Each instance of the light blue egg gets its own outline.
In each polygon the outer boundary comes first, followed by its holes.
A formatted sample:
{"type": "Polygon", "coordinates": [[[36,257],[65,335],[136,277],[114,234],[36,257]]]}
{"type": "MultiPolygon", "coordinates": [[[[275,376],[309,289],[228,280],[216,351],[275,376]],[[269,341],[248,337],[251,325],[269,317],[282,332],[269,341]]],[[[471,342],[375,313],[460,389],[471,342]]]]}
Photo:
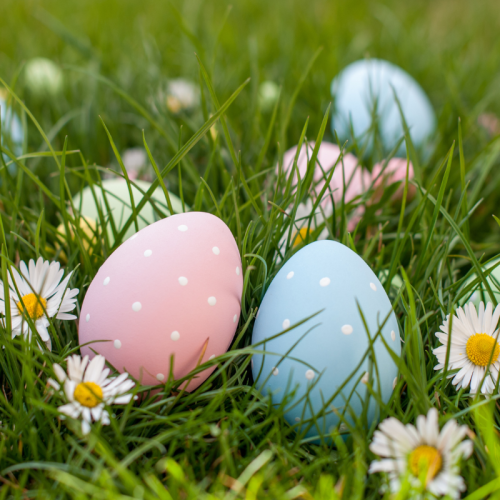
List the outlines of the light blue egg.
{"type": "MultiPolygon", "coordinates": [[[[383,60],[371,59],[354,62],[346,67],[332,82],[331,91],[336,103],[331,126],[337,133],[341,141],[348,140],[352,143],[351,124],[355,136],[362,146],[366,146],[369,153],[373,147],[373,133],[369,130],[372,124],[372,111],[376,109],[380,136],[386,153],[392,151],[404,133],[401,117],[394,95],[393,88],[398,98],[414,144],[425,154],[430,152],[429,142],[436,126],[436,119],[431,103],[420,85],[408,74],[397,66],[383,60]]],[[[404,141],[397,153],[398,156],[406,156],[406,149],[404,141]]]]}
{"type": "MultiPolygon", "coordinates": [[[[8,149],[17,157],[22,154],[22,145],[24,137],[24,132],[20,121],[18,117],[11,107],[7,107],[7,103],[0,97],[0,105],[1,111],[0,115],[1,119],[1,143],[3,147],[8,149]]],[[[5,154],[3,154],[6,163],[12,160],[5,154]]],[[[15,165],[13,165],[12,169],[15,170],[15,165]]]]}
{"type": "Polygon", "coordinates": [[[361,379],[369,371],[368,382],[386,403],[390,398],[398,372],[397,367],[379,336],[372,345],[376,364],[364,356],[370,345],[368,335],[358,308],[361,309],[371,337],[375,337],[381,324],[381,334],[389,347],[399,356],[401,351],[399,328],[389,299],[376,275],[360,257],[346,246],[332,241],[318,241],[304,247],[285,263],[270,285],[261,304],[253,331],[252,343],[266,342],[255,348],[267,353],[254,355],[252,361],[253,375],[261,392],[265,394],[271,393],[273,406],[285,405],[285,416],[288,422],[305,432],[315,414],[318,423],[307,431],[307,437],[316,438],[330,434],[340,422],[332,407],[345,416],[348,422],[353,423],[350,412],[360,417],[366,407],[368,423],[374,420],[378,412],[373,400],[367,405],[367,387],[361,379]],[[320,311],[318,315],[285,333],[276,337],[280,332],[320,311]]]}

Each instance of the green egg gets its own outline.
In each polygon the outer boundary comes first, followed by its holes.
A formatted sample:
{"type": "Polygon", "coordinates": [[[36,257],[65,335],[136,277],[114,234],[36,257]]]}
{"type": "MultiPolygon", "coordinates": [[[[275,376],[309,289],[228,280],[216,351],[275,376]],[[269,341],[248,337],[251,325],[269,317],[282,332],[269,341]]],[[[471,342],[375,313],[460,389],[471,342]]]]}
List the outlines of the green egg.
{"type": "MultiPolygon", "coordinates": [[[[393,299],[398,295],[399,291],[404,284],[403,280],[399,274],[396,274],[392,279],[390,288],[388,292],[389,297],[393,299]]],[[[387,281],[389,270],[385,269],[380,271],[378,277],[382,284],[385,286],[385,282],[387,281]]]]}
{"type": "MultiPolygon", "coordinates": [[[[129,190],[126,180],[121,179],[110,179],[102,181],[102,188],[94,184],[95,199],[90,186],[85,187],[81,192],[74,196],[73,201],[75,208],[80,211],[80,215],[102,222],[99,216],[98,205],[104,217],[110,242],[114,245],[114,237],[110,220],[111,216],[117,231],[121,230],[128,219],[132,214],[131,202],[129,190]],[[104,201],[103,190],[107,203],[104,201]]],[[[153,223],[161,218],[154,208],[155,205],[162,213],[170,214],[163,189],[159,186],[151,197],[152,201],[147,202],[137,215],[137,224],[139,230],[153,223]]],[[[135,179],[131,185],[135,207],[139,204],[143,198],[145,192],[151,187],[151,183],[135,179]]],[[[170,199],[174,213],[183,213],[182,200],[169,192],[170,199]]],[[[131,224],[125,233],[124,241],[136,233],[135,223],[131,224]]]]}
{"type": "MultiPolygon", "coordinates": [[[[500,258],[497,258],[482,266],[483,272],[486,272],[492,268],[494,268],[486,278],[487,281],[498,303],[500,303],[500,258]]],[[[466,293],[460,300],[461,306],[471,301],[478,308],[481,301],[485,303],[491,302],[491,298],[485,285],[484,282],[480,282],[471,290],[466,293]]],[[[466,282],[464,289],[478,278],[475,272],[466,282]]]]}

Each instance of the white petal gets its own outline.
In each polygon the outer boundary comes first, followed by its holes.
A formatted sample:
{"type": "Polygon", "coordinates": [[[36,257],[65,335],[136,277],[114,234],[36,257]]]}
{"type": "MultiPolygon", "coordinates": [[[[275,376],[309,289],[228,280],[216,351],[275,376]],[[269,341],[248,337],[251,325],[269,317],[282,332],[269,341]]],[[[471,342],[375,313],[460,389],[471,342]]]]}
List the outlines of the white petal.
{"type": "Polygon", "coordinates": [[[105,360],[104,356],[100,355],[96,355],[89,364],[85,373],[84,380],[86,382],[94,382],[94,383],[98,381],[104,368],[105,364],[105,360]]]}

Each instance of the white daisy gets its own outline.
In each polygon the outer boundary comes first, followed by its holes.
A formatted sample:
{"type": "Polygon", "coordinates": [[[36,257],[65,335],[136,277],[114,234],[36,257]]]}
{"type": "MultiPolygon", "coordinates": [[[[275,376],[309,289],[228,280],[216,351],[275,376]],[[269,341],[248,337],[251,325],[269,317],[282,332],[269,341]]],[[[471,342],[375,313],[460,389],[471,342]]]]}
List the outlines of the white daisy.
{"type": "MultiPolygon", "coordinates": [[[[295,220],[291,228],[291,247],[295,248],[301,245],[306,241],[307,235],[315,232],[317,228],[327,223],[327,218],[332,215],[331,209],[318,206],[311,218],[314,203],[310,198],[304,203],[299,204],[295,216],[295,220]],[[309,228],[309,220],[311,223],[309,228]]],[[[323,227],[322,231],[318,235],[314,240],[323,240],[328,238],[329,234],[327,227],[323,227]]],[[[288,236],[288,230],[280,241],[280,248],[284,254],[288,236]]]]}
{"type": "MultiPolygon", "coordinates": [[[[28,267],[25,262],[21,262],[19,268],[21,275],[16,269],[11,268],[12,273],[9,277],[10,310],[11,314],[12,332],[13,337],[22,334],[27,335],[30,339],[32,333],[27,318],[31,318],[42,341],[47,343],[50,349],[50,339],[47,327],[50,323],[49,318],[53,317],[63,320],[77,319],[74,315],[68,313],[76,307],[76,295],[80,293],[78,289],[68,289],[68,283],[72,273],[70,273],[61,281],[64,273],[58,262],[45,261],[40,257],[36,263],[31,259],[28,267]]],[[[5,300],[3,284],[0,279],[0,314],[5,315],[5,300]]]]}
{"type": "Polygon", "coordinates": [[[82,358],[76,354],[67,359],[67,375],[58,363],[53,365],[55,373],[59,382],[49,378],[49,384],[57,390],[64,389],[64,394],[68,403],[58,408],[60,412],[74,419],[82,418],[82,433],[86,436],[90,431],[92,421],[99,422],[103,425],[110,425],[109,414],[104,410],[106,405],[117,404],[128,404],[133,396],[125,393],[135,386],[134,382],[128,378],[128,373],[123,373],[117,377],[107,378],[111,369],[105,367],[105,358],[101,355],[97,355],[89,362],[89,356],[82,358]]]}
{"type": "Polygon", "coordinates": [[[467,426],[459,426],[454,419],[450,419],[440,432],[438,422],[438,413],[435,408],[431,408],[426,416],[421,415],[417,418],[416,427],[410,424],[404,425],[395,418],[388,418],[380,424],[379,430],[375,432],[370,448],[373,453],[380,456],[383,460],[371,462],[369,473],[382,472],[388,474],[392,492],[398,492],[403,481],[408,480],[412,488],[420,492],[424,491],[436,496],[447,495],[455,499],[460,498],[460,492],[465,490],[465,484],[463,479],[460,475],[459,461],[463,458],[468,458],[473,450],[473,443],[469,440],[462,441],[469,431],[467,426]]]}
{"type": "Polygon", "coordinates": [[[166,103],[167,107],[171,113],[176,114],[184,110],[188,110],[196,106],[199,100],[199,88],[192,82],[182,78],[170,80],[167,87],[167,92],[166,103]]]}
{"type": "Polygon", "coordinates": [[[433,350],[438,360],[435,370],[444,369],[450,333],[451,333],[451,341],[448,366],[449,370],[459,370],[454,377],[452,382],[458,390],[470,386],[470,392],[473,394],[477,392],[489,365],[489,371],[481,388],[482,394],[492,394],[497,380],[500,367],[500,347],[498,343],[499,332],[496,328],[500,317],[500,306],[496,306],[495,312],[490,302],[485,307],[482,301],[479,306],[479,316],[473,303],[466,304],[463,308],[459,307],[453,319],[450,332],[450,315],[448,315],[436,336],[443,345],[433,350]]]}

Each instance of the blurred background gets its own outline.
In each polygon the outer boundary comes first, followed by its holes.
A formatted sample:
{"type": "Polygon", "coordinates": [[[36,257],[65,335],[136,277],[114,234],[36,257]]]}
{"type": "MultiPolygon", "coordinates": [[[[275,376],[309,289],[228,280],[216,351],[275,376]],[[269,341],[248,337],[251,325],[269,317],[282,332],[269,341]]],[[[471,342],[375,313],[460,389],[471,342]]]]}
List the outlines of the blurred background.
{"type": "MultiPolygon", "coordinates": [[[[200,89],[199,56],[210,75],[221,104],[249,76],[251,82],[228,110],[229,126],[236,149],[241,151],[243,163],[254,165],[264,142],[272,110],[259,97],[259,85],[265,80],[283,86],[277,124],[284,123],[296,88],[318,49],[322,48],[300,90],[287,125],[273,135],[264,163],[268,168],[278,160],[278,140],[282,151],[296,144],[308,116],[310,133],[316,135],[330,100],[331,79],[348,64],[365,56],[383,58],[400,66],[417,80],[429,96],[438,118],[437,148],[423,167],[430,177],[457,136],[457,119],[461,118],[468,178],[475,183],[473,189],[487,200],[476,211],[475,239],[492,243],[497,226],[491,216],[498,205],[495,193],[499,187],[498,150],[500,70],[498,63],[500,19],[497,0],[468,1],[460,0],[397,2],[310,0],[267,1],[261,0],[231,2],[220,0],[153,1],[109,0],[66,1],[2,0],[0,7],[0,77],[14,88],[59,150],[68,135],[68,149],[80,149],[89,163],[105,166],[117,164],[99,116],[104,120],[120,152],[142,145],[142,128],[158,164],[165,165],[180,142],[185,142],[213,112],[209,95],[200,94],[201,104],[188,112],[173,112],[167,100],[169,80],[180,78],[191,80],[200,89]],[[28,63],[39,56],[53,61],[62,72],[62,77],[43,90],[30,88],[28,63]],[[138,102],[170,137],[165,137],[129,103],[128,96],[138,102]],[[124,92],[125,98],[99,79],[104,76],[124,92]]],[[[217,127],[190,153],[193,164],[203,172],[211,151],[210,144],[217,132],[217,127]]],[[[35,126],[23,116],[29,131],[24,150],[37,152],[45,147],[35,126]]],[[[196,173],[190,172],[194,183],[185,185],[185,198],[194,197],[196,173]]],[[[43,160],[36,165],[40,175],[48,174],[53,167],[43,160]]],[[[459,184],[458,161],[450,179],[459,184]]],[[[166,179],[175,193],[177,176],[166,179]]],[[[325,140],[335,141],[328,125],[325,140]]],[[[368,168],[381,158],[367,158],[368,168]]],[[[80,163],[75,155],[70,161],[80,163]]]]}

